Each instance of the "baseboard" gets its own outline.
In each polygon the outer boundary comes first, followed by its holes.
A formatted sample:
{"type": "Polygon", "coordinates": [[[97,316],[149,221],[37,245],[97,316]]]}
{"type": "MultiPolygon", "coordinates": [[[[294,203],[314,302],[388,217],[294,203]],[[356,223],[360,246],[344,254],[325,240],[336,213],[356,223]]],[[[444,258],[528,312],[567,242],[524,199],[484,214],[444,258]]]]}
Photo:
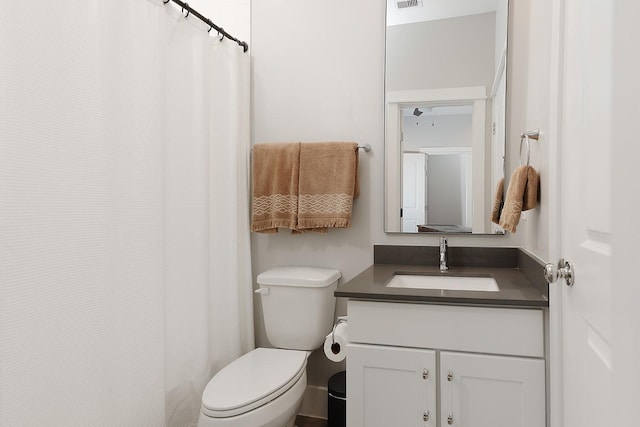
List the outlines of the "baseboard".
{"type": "Polygon", "coordinates": [[[327,387],[308,385],[306,388],[301,408],[299,414],[303,416],[309,417],[326,419],[328,412],[328,391],[327,387]]]}

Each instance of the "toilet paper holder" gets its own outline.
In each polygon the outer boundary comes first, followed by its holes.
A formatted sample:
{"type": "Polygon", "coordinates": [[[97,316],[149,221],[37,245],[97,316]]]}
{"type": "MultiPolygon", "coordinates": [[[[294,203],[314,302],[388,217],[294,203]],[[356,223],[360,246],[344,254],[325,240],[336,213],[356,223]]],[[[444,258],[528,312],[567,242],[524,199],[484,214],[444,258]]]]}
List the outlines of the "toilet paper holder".
{"type": "Polygon", "coordinates": [[[348,321],[348,316],[339,316],[337,319],[337,320],[333,327],[332,334],[332,345],[335,344],[335,333],[337,326],[341,323],[347,323],[348,321]]]}

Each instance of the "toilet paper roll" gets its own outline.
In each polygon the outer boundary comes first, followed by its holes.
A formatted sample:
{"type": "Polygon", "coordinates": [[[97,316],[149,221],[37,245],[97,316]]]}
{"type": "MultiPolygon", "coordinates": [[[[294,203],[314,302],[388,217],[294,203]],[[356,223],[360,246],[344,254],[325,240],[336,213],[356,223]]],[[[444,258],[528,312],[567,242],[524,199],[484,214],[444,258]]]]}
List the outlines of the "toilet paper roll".
{"type": "Polygon", "coordinates": [[[347,330],[347,322],[342,322],[335,327],[335,331],[327,336],[324,343],[324,353],[328,359],[334,362],[339,362],[345,359],[348,339],[347,330]]]}

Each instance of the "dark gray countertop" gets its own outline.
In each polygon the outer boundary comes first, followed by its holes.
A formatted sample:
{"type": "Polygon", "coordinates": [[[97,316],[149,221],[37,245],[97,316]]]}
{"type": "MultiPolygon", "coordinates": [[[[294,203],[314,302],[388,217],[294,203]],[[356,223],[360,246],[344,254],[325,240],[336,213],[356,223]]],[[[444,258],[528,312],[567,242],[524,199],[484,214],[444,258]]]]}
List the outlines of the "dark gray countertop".
{"type": "Polygon", "coordinates": [[[437,266],[389,264],[375,264],[364,271],[338,288],[335,292],[336,297],[355,299],[406,302],[501,306],[524,307],[535,307],[540,308],[549,306],[548,298],[517,268],[481,267],[451,267],[449,271],[440,273],[437,266]],[[388,288],[383,285],[397,272],[424,272],[453,275],[475,274],[492,276],[496,281],[500,290],[495,292],[438,290],[395,288],[388,288]]]}

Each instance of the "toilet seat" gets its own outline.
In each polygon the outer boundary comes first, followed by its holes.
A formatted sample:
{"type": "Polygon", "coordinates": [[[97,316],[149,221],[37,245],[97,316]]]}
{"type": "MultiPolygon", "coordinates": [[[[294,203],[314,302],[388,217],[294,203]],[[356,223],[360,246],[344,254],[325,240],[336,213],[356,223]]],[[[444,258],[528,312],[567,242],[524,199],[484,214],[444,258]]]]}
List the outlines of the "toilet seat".
{"type": "Polygon", "coordinates": [[[224,368],[210,380],[205,389],[202,399],[202,413],[213,418],[222,418],[231,417],[246,413],[275,399],[291,388],[305,373],[307,353],[303,351],[265,348],[257,348],[236,360],[224,368]]]}

